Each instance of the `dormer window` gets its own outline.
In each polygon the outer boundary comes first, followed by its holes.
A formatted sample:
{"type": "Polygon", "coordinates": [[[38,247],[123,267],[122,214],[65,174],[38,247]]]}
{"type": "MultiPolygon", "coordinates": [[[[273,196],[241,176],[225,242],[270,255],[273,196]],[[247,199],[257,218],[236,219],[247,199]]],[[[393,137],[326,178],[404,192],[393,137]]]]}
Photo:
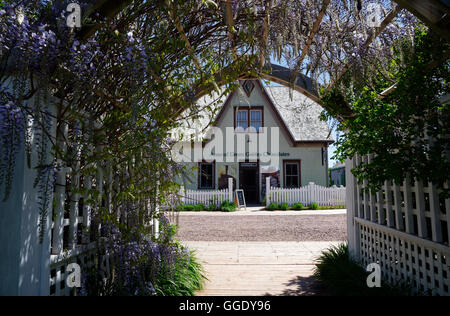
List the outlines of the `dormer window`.
{"type": "Polygon", "coordinates": [[[242,87],[245,92],[248,98],[251,94],[254,88],[254,83],[252,81],[248,80],[246,80],[242,85],[242,87]]]}

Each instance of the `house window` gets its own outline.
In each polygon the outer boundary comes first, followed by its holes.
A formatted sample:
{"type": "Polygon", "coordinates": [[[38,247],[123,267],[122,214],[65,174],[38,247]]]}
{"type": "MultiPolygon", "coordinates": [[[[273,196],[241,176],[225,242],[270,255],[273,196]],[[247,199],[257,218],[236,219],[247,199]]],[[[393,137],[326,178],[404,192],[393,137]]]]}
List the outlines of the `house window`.
{"type": "Polygon", "coordinates": [[[284,161],[284,186],[287,188],[296,188],[300,187],[301,183],[300,172],[300,161],[298,160],[292,160],[288,161],[284,161]]]}
{"type": "Polygon", "coordinates": [[[245,92],[247,96],[247,97],[251,97],[250,96],[254,88],[254,83],[251,81],[247,80],[243,83],[242,87],[245,92]]]}
{"type": "Polygon", "coordinates": [[[215,172],[215,165],[214,163],[210,163],[202,162],[203,163],[199,163],[199,167],[198,184],[199,189],[214,189],[215,183],[214,184],[215,172]]]}
{"type": "Polygon", "coordinates": [[[235,128],[241,127],[244,131],[245,130],[248,128],[248,110],[238,110],[237,113],[236,120],[236,124],[235,128]]]}
{"type": "Polygon", "coordinates": [[[264,125],[263,114],[263,108],[259,106],[255,108],[255,107],[243,109],[239,109],[235,108],[235,129],[239,128],[239,131],[245,131],[252,126],[256,131],[260,132],[264,125]]]}
{"type": "Polygon", "coordinates": [[[256,131],[260,131],[260,130],[262,127],[262,110],[250,110],[250,127],[254,127],[256,130],[256,131]]]}

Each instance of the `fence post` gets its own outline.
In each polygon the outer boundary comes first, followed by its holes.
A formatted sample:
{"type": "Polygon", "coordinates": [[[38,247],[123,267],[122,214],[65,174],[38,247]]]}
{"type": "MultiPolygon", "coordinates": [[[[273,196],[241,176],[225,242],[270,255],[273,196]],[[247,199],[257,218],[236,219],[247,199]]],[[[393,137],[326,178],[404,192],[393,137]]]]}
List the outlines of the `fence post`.
{"type": "Polygon", "coordinates": [[[159,179],[156,184],[156,194],[155,213],[155,218],[153,218],[153,233],[155,238],[159,238],[160,229],[159,225],[160,227],[159,216],[158,218],[160,208],[159,207],[159,201],[158,197],[159,193],[159,179]]]}
{"type": "Polygon", "coordinates": [[[270,176],[266,177],[266,206],[267,208],[270,204],[271,203],[270,198],[270,176]]]}
{"type": "MultiPolygon", "coordinates": [[[[66,195],[66,175],[67,169],[63,162],[62,158],[58,157],[57,161],[58,167],[61,169],[56,172],[56,186],[54,194],[55,196],[55,204],[53,220],[54,225],[53,230],[52,250],[52,254],[60,254],[63,249],[64,210],[66,195]]],[[[68,138],[68,124],[61,122],[60,124],[60,128],[57,132],[57,145],[63,154],[67,151],[67,147],[64,140],[68,138]]]]}
{"type": "MultiPolygon", "coordinates": [[[[0,296],[30,296],[49,295],[50,269],[50,256],[51,222],[53,194],[53,173],[48,170],[48,177],[44,175],[40,180],[43,185],[49,188],[47,196],[48,204],[45,215],[41,218],[38,201],[45,196],[33,183],[38,171],[33,167],[39,163],[38,150],[31,150],[31,168],[28,167],[25,147],[23,141],[15,157],[15,167],[11,187],[11,194],[7,200],[3,202],[3,195],[0,200],[0,296]],[[43,231],[40,235],[38,223],[42,220],[43,231]]],[[[43,163],[47,165],[53,162],[53,156],[50,142],[47,138],[47,149],[43,154],[43,163]]],[[[45,132],[52,138],[53,143],[56,139],[56,121],[51,118],[51,128],[45,132]]],[[[31,129],[32,148],[35,148],[38,138],[35,134],[35,130],[31,129]]],[[[56,108],[50,104],[48,112],[52,117],[56,117],[56,108]]],[[[26,117],[31,127],[34,123],[30,118],[26,117]]],[[[0,186],[0,191],[4,193],[4,184],[0,186]]]]}
{"type": "Polygon", "coordinates": [[[228,198],[230,203],[234,202],[233,201],[233,178],[229,177],[231,178],[228,178],[228,198]]]}
{"type": "Polygon", "coordinates": [[[355,178],[351,172],[356,163],[356,159],[354,158],[352,159],[347,159],[346,164],[345,170],[346,174],[346,195],[347,217],[347,238],[350,256],[356,260],[359,260],[359,228],[358,224],[354,221],[358,198],[357,186],[358,186],[355,178]]]}

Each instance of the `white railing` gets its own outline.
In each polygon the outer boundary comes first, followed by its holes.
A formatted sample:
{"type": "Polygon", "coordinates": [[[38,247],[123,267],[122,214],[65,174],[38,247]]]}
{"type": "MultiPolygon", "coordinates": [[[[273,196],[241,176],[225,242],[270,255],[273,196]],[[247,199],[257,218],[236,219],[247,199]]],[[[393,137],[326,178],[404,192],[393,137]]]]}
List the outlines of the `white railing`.
{"type": "Polygon", "coordinates": [[[286,203],[291,206],[299,202],[306,206],[314,202],[321,206],[345,206],[346,202],[346,190],[344,186],[338,187],[335,186],[331,187],[325,187],[317,185],[311,182],[306,186],[299,188],[284,188],[270,187],[270,178],[266,178],[266,185],[269,189],[266,194],[266,207],[271,203],[275,203],[278,205],[282,203],[286,203]]]}
{"type": "Polygon", "coordinates": [[[449,242],[450,220],[450,199],[445,199],[439,196],[440,192],[433,183],[425,183],[408,178],[401,184],[397,184],[392,181],[386,181],[379,192],[366,192],[364,188],[368,182],[359,185],[351,173],[351,169],[355,167],[363,161],[371,160],[371,156],[358,156],[354,159],[347,161],[346,167],[347,187],[347,214],[348,218],[347,225],[349,249],[352,256],[364,265],[377,262],[380,266],[383,278],[390,283],[403,282],[407,283],[418,291],[444,296],[450,296],[450,251],[449,242]]]}

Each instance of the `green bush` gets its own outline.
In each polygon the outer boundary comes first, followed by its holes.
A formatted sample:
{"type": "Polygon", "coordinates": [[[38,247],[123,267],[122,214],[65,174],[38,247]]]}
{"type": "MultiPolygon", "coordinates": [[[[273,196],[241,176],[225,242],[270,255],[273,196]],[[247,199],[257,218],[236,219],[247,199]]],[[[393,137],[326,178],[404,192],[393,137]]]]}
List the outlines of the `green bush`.
{"type": "Polygon", "coordinates": [[[174,269],[169,271],[162,271],[159,276],[155,286],[156,295],[161,296],[194,296],[195,292],[202,289],[206,278],[202,267],[194,252],[190,251],[187,255],[177,257],[174,269]]]}
{"type": "Polygon", "coordinates": [[[319,205],[317,203],[313,202],[309,205],[309,207],[311,210],[315,210],[319,209],[319,205]]]}
{"type": "Polygon", "coordinates": [[[195,204],[194,211],[201,211],[205,210],[205,208],[204,204],[200,203],[196,205],[195,204]]]}
{"type": "Polygon", "coordinates": [[[282,203],[278,205],[278,209],[281,210],[289,210],[289,205],[286,203],[282,203]]]}
{"type": "Polygon", "coordinates": [[[299,202],[293,205],[293,209],[297,210],[301,210],[305,208],[304,207],[302,203],[299,202]]]}
{"type": "Polygon", "coordinates": [[[392,296],[411,295],[411,290],[408,286],[402,285],[390,285],[383,282],[380,288],[369,288],[367,285],[367,278],[369,274],[364,268],[350,258],[347,244],[342,243],[336,246],[333,246],[323,252],[316,261],[316,265],[314,275],[323,286],[329,291],[331,295],[348,296],[392,296]]]}
{"type": "Polygon", "coordinates": [[[181,207],[181,211],[194,211],[195,207],[196,206],[189,204],[185,204],[187,205],[182,205],[181,207]]]}
{"type": "Polygon", "coordinates": [[[215,204],[210,204],[207,209],[209,210],[207,211],[215,211],[216,209],[216,208],[215,204]]]}
{"type": "Polygon", "coordinates": [[[267,208],[268,210],[272,211],[276,210],[278,206],[277,205],[276,203],[272,202],[272,204],[271,202],[267,208]]]}
{"type": "Polygon", "coordinates": [[[346,209],[346,206],[320,206],[321,211],[322,210],[333,209],[346,209]]]}
{"type": "Polygon", "coordinates": [[[221,211],[226,212],[232,212],[236,211],[237,205],[234,203],[228,202],[230,201],[226,201],[222,203],[221,207],[221,211]]]}

